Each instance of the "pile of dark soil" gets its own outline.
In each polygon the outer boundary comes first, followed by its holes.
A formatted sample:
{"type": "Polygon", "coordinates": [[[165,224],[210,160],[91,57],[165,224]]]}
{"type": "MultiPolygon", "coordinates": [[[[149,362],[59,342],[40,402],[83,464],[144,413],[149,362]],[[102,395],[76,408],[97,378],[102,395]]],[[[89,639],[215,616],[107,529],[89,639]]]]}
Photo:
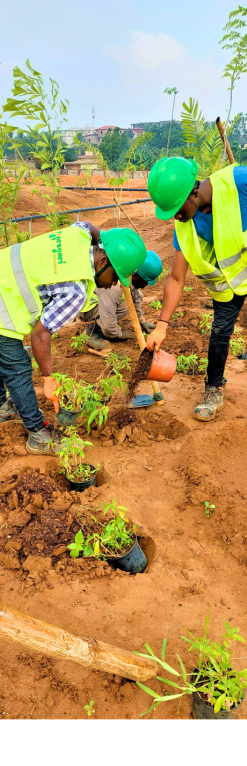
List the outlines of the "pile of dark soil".
{"type": "Polygon", "coordinates": [[[132,377],[129,385],[128,398],[128,402],[132,398],[139,384],[143,380],[145,380],[151,368],[153,357],[153,352],[150,352],[146,347],[142,352],[140,356],[136,366],[132,374],[132,377]]]}

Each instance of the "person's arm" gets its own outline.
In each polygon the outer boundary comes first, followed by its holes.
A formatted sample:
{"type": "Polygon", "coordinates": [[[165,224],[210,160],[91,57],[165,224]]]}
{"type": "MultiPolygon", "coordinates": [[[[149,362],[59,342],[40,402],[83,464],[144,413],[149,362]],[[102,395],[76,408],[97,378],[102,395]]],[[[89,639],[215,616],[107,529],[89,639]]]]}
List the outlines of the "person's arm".
{"type": "Polygon", "coordinates": [[[31,334],[31,343],[34,357],[38,364],[42,374],[45,377],[51,375],[52,371],[51,348],[51,333],[47,330],[39,319],[33,330],[31,334]]]}
{"type": "Polygon", "coordinates": [[[156,329],[152,332],[147,340],[146,345],[150,351],[154,349],[154,347],[157,352],[164,338],[165,340],[168,323],[173,313],[177,307],[181,298],[185,281],[186,273],[188,268],[188,264],[185,259],[181,251],[175,250],[173,259],[172,270],[165,284],[160,320],[158,321],[156,329]]]}

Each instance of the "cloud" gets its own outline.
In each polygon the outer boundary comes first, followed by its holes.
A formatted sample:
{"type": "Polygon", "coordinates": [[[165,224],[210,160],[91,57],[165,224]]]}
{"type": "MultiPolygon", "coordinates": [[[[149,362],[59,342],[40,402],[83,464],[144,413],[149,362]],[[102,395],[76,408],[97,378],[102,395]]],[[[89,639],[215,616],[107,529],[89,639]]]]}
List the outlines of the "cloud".
{"type": "Polygon", "coordinates": [[[142,72],[151,71],[155,71],[163,65],[173,64],[183,57],[185,50],[183,46],[171,36],[161,33],[154,35],[138,30],[132,32],[130,41],[125,48],[120,48],[116,46],[112,45],[105,49],[106,54],[117,61],[121,64],[128,67],[132,66],[142,72]]]}
{"type": "Polygon", "coordinates": [[[219,113],[224,117],[228,101],[227,86],[226,80],[222,80],[222,74],[223,66],[220,66],[220,55],[216,52],[217,59],[212,56],[201,58],[197,44],[191,53],[180,42],[170,35],[162,33],[154,34],[135,29],[131,34],[129,39],[125,46],[119,47],[112,45],[105,47],[103,53],[114,61],[119,71],[119,88],[123,101],[128,107],[132,106],[133,121],[139,119],[167,119],[170,114],[171,103],[168,96],[163,96],[163,91],[167,86],[172,87],[176,86],[180,92],[177,101],[176,111],[178,120],[181,106],[183,101],[187,102],[190,96],[197,99],[207,118],[211,119],[219,113]]]}

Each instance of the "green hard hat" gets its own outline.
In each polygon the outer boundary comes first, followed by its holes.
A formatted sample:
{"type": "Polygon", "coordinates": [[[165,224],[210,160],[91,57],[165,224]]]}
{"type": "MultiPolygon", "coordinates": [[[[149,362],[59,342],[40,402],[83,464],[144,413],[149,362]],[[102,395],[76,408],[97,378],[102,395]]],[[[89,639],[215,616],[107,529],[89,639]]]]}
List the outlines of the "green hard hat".
{"type": "Polygon", "coordinates": [[[157,254],[153,251],[147,250],[147,256],[145,260],[139,268],[138,271],[139,276],[152,286],[156,283],[157,277],[161,274],[162,270],[162,264],[161,260],[157,254]]]}
{"type": "Polygon", "coordinates": [[[148,179],[148,190],[152,199],[156,205],[155,213],[157,218],[167,220],[173,217],[178,211],[184,203],[192,190],[197,177],[198,167],[196,161],[178,157],[171,157],[169,158],[163,158],[156,162],[150,172],[148,179]]]}
{"type": "Polygon", "coordinates": [[[141,266],[147,255],[146,248],[142,239],[136,232],[128,228],[114,228],[107,231],[100,231],[100,239],[109,259],[121,282],[126,286],[130,286],[130,281],[129,277],[141,266]]]}

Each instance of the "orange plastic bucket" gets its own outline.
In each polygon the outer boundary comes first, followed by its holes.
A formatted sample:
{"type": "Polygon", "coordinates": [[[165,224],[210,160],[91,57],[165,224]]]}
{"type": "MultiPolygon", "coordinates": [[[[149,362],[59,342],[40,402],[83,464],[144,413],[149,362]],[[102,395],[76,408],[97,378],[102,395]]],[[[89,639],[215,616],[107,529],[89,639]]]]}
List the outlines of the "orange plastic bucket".
{"type": "Polygon", "coordinates": [[[148,380],[158,381],[163,382],[167,382],[171,380],[175,372],[177,364],[177,361],[175,357],[160,349],[158,352],[154,351],[153,354],[153,358],[151,368],[146,378],[148,380]]]}

